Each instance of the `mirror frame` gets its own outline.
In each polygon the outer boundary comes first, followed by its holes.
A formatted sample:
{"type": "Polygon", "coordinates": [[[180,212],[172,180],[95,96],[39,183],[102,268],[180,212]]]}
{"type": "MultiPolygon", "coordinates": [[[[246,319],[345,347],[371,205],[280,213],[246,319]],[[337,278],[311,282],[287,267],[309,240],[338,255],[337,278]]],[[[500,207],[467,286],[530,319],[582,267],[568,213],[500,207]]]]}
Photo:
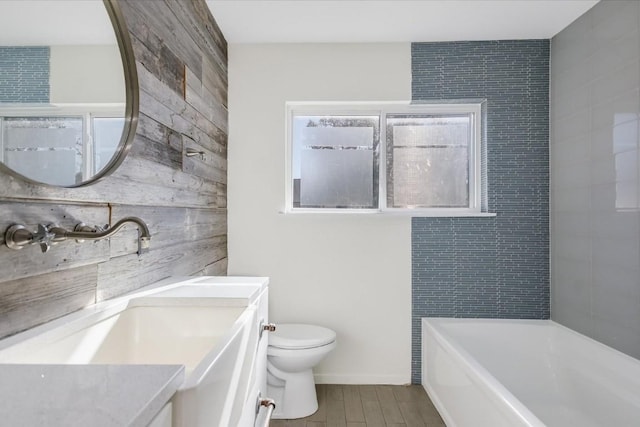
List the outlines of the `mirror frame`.
{"type": "Polygon", "coordinates": [[[77,188],[93,184],[114,172],[124,160],[131,148],[135,137],[139,114],[139,87],[136,62],[130,37],[125,20],[117,0],[102,0],[112,25],[116,37],[122,63],[125,80],[125,102],[124,125],[119,144],[110,161],[96,174],[89,179],[77,184],[65,186],[51,184],[31,179],[17,172],[0,161],[0,169],[12,176],[28,182],[28,183],[57,188],[77,188]]]}

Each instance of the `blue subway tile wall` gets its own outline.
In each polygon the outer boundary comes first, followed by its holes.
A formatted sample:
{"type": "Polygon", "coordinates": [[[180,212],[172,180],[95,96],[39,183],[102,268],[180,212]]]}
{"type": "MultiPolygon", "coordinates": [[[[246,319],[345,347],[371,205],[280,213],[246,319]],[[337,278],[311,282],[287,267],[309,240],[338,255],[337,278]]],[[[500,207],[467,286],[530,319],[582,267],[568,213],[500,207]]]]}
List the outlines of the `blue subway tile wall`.
{"type": "Polygon", "coordinates": [[[0,48],[0,103],[48,103],[50,98],[49,76],[50,72],[50,47],[22,47],[6,46],[0,48]]]}
{"type": "Polygon", "coordinates": [[[412,382],[421,383],[421,317],[549,318],[549,40],[519,40],[515,41],[493,41],[412,43],[412,101],[464,99],[486,99],[484,148],[481,162],[486,169],[483,175],[483,209],[496,213],[497,217],[459,218],[412,218],[412,382]]]}

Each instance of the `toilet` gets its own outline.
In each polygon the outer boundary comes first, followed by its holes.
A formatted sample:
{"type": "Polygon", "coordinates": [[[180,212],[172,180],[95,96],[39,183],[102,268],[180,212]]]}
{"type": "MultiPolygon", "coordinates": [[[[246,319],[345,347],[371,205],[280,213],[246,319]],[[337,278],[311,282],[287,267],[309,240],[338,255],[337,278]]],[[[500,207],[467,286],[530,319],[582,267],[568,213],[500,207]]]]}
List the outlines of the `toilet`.
{"type": "Polygon", "coordinates": [[[270,333],[267,351],[267,386],[268,396],[275,400],[276,406],[272,419],[290,419],[306,417],[317,411],[318,405],[312,368],[318,364],[328,353],[336,347],[336,333],[332,330],[319,326],[303,324],[277,324],[275,332],[270,333]]]}

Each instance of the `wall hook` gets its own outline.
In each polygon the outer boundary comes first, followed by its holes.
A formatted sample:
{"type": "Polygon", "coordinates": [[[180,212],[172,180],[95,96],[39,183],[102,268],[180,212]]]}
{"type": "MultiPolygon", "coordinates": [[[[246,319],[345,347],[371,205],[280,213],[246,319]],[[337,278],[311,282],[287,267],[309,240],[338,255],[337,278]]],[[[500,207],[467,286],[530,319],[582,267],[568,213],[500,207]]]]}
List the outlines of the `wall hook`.
{"type": "Polygon", "coordinates": [[[186,151],[185,156],[188,157],[193,157],[198,156],[203,160],[205,160],[205,154],[207,154],[203,151],[196,150],[191,148],[187,148],[186,151]]]}

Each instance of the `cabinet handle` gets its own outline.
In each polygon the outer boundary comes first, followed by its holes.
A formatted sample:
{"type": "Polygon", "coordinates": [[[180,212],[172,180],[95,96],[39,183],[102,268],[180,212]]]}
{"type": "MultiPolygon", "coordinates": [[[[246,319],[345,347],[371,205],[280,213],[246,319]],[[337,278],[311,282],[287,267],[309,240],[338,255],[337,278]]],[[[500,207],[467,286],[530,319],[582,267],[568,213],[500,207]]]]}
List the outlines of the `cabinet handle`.
{"type": "Polygon", "coordinates": [[[263,325],[263,330],[265,331],[272,332],[276,331],[276,325],[272,323],[268,323],[263,325]]]}
{"type": "Polygon", "coordinates": [[[267,323],[261,322],[260,325],[260,329],[259,333],[260,339],[262,336],[264,331],[265,332],[272,332],[276,331],[276,325],[272,323],[267,323]]]}
{"type": "Polygon", "coordinates": [[[264,419],[264,425],[255,427],[269,427],[270,421],[274,410],[276,406],[275,401],[269,398],[258,398],[257,407],[257,412],[259,412],[266,408],[266,415],[264,419]]]}

